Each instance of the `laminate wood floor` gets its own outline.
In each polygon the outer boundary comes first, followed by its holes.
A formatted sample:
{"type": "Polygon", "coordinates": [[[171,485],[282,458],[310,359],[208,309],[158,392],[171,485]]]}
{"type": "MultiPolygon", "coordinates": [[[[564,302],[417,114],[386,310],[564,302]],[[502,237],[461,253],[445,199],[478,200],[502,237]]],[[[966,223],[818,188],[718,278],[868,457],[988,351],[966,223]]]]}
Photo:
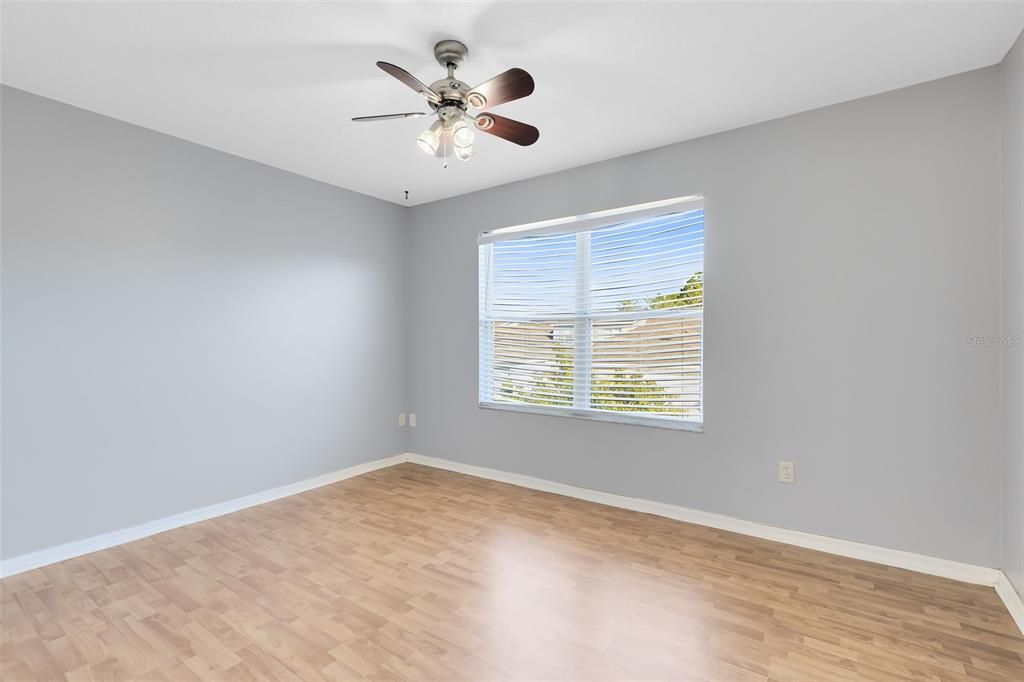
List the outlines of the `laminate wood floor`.
{"type": "Polygon", "coordinates": [[[2,582],[2,680],[65,679],[519,680],[1024,680],[1024,640],[993,590],[405,463],[254,508],[8,578],[2,582]]]}

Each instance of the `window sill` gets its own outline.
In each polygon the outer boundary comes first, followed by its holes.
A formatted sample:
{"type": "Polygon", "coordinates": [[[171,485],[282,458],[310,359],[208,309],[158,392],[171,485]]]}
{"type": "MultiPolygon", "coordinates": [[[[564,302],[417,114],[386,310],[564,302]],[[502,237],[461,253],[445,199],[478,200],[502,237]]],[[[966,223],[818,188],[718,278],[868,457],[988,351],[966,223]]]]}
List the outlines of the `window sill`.
{"type": "Polygon", "coordinates": [[[479,401],[479,408],[486,409],[569,418],[573,418],[629,425],[642,426],[701,433],[704,431],[702,422],[684,421],[667,418],[609,412],[605,411],[555,407],[497,402],[479,401]]]}

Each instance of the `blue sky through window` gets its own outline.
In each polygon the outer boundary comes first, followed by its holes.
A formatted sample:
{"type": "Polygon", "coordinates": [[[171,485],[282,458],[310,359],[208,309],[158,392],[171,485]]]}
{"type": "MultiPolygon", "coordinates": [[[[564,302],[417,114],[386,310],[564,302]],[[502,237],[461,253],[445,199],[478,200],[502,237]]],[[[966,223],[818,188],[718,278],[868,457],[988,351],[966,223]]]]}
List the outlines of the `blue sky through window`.
{"type": "MultiPolygon", "coordinates": [[[[703,270],[704,210],[697,209],[665,216],[633,220],[591,231],[591,295],[593,310],[620,310],[625,302],[642,302],[654,296],[678,291],[694,273],[703,270]]],[[[538,315],[572,313],[575,308],[575,290],[576,234],[563,234],[530,236],[493,243],[494,300],[502,302],[500,311],[496,310],[495,315],[531,312],[538,315]]]]}

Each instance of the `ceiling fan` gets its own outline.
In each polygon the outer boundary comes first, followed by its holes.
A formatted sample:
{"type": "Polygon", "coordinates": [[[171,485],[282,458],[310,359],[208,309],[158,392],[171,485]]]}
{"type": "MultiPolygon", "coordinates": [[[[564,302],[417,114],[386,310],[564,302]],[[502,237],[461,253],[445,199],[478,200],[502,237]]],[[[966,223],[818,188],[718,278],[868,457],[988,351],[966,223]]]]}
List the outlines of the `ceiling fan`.
{"type": "Polygon", "coordinates": [[[462,42],[455,40],[442,40],[434,46],[434,55],[440,65],[447,69],[447,76],[427,86],[403,68],[378,60],[377,66],[421,95],[431,109],[432,113],[412,112],[356,117],[351,120],[358,122],[411,118],[436,115],[437,120],[416,139],[421,151],[447,160],[449,148],[457,159],[465,161],[474,155],[474,128],[523,146],[532,145],[539,137],[539,130],[533,126],[485,111],[473,115],[469,109],[480,110],[528,96],[534,91],[534,80],[524,69],[512,68],[475,87],[455,78],[455,72],[466,60],[469,50],[462,42]]]}

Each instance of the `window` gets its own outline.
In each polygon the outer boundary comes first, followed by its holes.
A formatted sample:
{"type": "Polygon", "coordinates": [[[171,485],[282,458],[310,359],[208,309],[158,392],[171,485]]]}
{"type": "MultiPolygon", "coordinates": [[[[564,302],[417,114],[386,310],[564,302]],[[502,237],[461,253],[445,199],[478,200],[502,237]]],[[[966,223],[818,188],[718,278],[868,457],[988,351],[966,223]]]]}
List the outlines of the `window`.
{"type": "Polygon", "coordinates": [[[482,233],[479,246],[480,406],[699,430],[702,424],[703,278],[704,209],[701,197],[690,197],[482,233]]]}

